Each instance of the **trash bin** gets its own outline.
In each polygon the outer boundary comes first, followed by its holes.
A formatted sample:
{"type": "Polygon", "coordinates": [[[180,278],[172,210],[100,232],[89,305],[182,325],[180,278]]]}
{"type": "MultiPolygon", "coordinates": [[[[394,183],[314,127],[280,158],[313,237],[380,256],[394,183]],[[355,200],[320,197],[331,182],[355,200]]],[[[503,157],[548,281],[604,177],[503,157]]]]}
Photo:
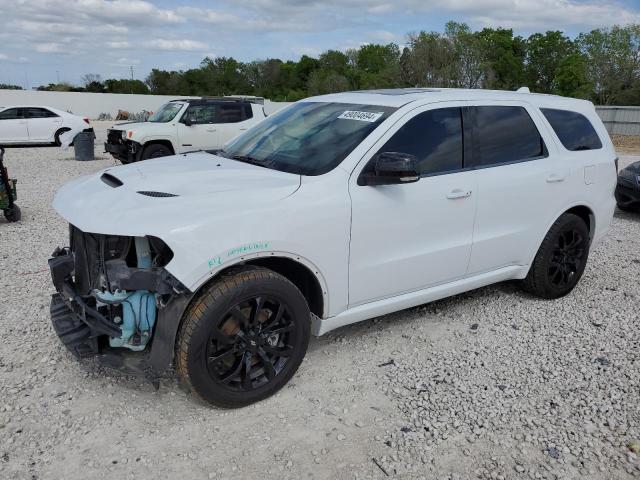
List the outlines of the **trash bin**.
{"type": "Polygon", "coordinates": [[[75,159],[79,161],[86,161],[95,159],[94,152],[94,132],[79,132],[74,138],[73,143],[74,147],[75,159]]]}

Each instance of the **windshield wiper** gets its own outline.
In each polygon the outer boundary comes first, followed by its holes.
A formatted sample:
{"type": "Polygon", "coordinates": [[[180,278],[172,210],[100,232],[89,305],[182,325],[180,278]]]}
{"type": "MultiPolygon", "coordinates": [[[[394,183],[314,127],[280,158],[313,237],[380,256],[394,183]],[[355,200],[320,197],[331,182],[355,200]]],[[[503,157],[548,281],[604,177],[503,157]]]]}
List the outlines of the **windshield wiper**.
{"type": "Polygon", "coordinates": [[[232,155],[230,158],[234,160],[246,163],[263,167],[266,167],[267,162],[248,155],[232,155]]]}

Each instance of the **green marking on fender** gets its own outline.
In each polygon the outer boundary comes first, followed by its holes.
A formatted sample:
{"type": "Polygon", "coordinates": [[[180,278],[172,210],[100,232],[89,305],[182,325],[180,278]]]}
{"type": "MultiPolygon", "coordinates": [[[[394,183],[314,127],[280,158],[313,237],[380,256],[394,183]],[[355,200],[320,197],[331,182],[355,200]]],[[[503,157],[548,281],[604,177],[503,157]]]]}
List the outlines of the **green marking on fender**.
{"type": "Polygon", "coordinates": [[[211,269],[216,266],[218,266],[222,264],[222,261],[220,257],[219,256],[214,258],[213,258],[208,261],[209,268],[211,269]]]}
{"type": "Polygon", "coordinates": [[[266,250],[269,246],[269,242],[257,242],[255,243],[251,243],[240,246],[230,249],[227,253],[227,257],[229,257],[240,254],[253,252],[257,251],[266,250]]]}

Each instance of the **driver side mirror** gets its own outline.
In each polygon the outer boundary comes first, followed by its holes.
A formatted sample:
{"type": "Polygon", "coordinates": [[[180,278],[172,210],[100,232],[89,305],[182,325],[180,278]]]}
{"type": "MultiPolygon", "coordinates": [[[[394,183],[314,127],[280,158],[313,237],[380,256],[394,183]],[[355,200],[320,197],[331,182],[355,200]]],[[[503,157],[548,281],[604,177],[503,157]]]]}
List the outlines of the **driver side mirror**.
{"type": "Polygon", "coordinates": [[[185,117],[182,122],[183,124],[187,126],[191,126],[196,123],[196,119],[192,117],[185,117]]]}
{"type": "Polygon", "coordinates": [[[368,185],[370,186],[400,184],[417,182],[420,178],[417,166],[417,159],[414,155],[398,152],[382,152],[373,157],[373,171],[369,171],[361,174],[358,180],[358,185],[368,185]]]}

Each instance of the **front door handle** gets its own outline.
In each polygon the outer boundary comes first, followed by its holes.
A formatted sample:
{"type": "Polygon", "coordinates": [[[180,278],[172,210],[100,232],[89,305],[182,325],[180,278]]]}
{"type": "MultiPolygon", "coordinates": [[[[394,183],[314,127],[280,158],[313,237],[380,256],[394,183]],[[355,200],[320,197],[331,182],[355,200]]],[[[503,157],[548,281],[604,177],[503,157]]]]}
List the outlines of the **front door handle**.
{"type": "Polygon", "coordinates": [[[449,199],[456,199],[467,198],[471,196],[472,192],[471,190],[453,189],[455,190],[453,190],[447,194],[446,198],[449,199]]]}
{"type": "Polygon", "coordinates": [[[554,174],[556,173],[549,175],[546,180],[548,184],[549,183],[555,183],[562,182],[565,180],[565,176],[558,174],[554,174]]]}
{"type": "Polygon", "coordinates": [[[213,129],[208,129],[205,131],[210,132],[214,132],[217,130],[213,129]]]}

